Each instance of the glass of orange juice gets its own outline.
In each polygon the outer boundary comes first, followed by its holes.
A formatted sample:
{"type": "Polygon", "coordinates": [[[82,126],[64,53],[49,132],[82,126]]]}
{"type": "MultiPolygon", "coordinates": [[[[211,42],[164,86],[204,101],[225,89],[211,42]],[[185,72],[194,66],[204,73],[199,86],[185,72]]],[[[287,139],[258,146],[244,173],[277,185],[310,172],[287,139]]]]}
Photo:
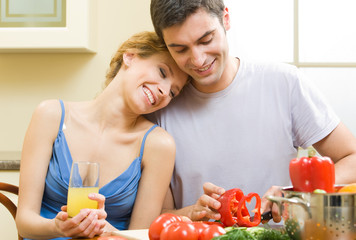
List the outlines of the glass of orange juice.
{"type": "Polygon", "coordinates": [[[99,163],[91,162],[80,161],[78,162],[73,162],[71,170],[69,185],[67,203],[67,212],[69,217],[73,217],[79,213],[81,209],[88,208],[93,209],[97,209],[98,205],[97,201],[92,200],[87,197],[91,193],[99,193],[99,163]]]}

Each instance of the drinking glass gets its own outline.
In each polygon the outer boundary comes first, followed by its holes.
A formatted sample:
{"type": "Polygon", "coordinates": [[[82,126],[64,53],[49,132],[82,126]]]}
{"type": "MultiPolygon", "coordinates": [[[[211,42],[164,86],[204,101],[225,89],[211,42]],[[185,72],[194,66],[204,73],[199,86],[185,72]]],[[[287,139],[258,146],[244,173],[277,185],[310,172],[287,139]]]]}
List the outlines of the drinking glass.
{"type": "Polygon", "coordinates": [[[98,205],[97,201],[92,200],[87,197],[91,193],[99,193],[99,163],[91,162],[80,161],[78,162],[73,162],[71,170],[69,185],[68,193],[67,206],[67,212],[69,217],[73,217],[79,213],[81,209],[88,208],[93,209],[97,209],[98,205]]]}

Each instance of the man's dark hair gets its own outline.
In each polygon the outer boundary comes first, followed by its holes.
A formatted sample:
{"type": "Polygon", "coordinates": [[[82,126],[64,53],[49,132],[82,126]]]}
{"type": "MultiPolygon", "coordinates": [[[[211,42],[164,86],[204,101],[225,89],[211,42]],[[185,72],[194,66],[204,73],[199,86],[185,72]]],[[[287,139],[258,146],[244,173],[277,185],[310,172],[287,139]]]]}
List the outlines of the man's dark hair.
{"type": "Polygon", "coordinates": [[[223,0],[151,0],[150,10],[152,22],[155,30],[158,36],[163,39],[162,30],[177,24],[182,24],[191,14],[196,13],[198,9],[202,8],[208,13],[218,18],[221,24],[223,24],[223,14],[225,6],[223,0]]]}

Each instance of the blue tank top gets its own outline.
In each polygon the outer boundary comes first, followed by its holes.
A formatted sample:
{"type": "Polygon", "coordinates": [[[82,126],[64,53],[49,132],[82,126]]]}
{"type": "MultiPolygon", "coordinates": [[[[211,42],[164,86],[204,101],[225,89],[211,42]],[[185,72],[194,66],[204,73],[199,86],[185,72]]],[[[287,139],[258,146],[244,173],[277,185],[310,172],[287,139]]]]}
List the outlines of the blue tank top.
{"type": "MultiPolygon", "coordinates": [[[[99,189],[99,193],[106,197],[105,204],[105,209],[107,213],[107,221],[116,228],[120,230],[124,230],[128,228],[129,223],[137,192],[139,182],[141,175],[141,164],[146,137],[158,125],[154,125],[146,132],[141,144],[140,154],[122,174],[99,189]]],[[[63,130],[65,110],[62,100],[60,100],[62,111],[60,126],[59,131],[54,143],[52,157],[50,161],[45,182],[45,187],[42,201],[41,212],[41,216],[51,219],[55,217],[60,210],[61,206],[66,205],[67,201],[67,197],[72,159],[63,130]]],[[[54,238],[57,239],[71,239],[69,238],[54,238]]]]}

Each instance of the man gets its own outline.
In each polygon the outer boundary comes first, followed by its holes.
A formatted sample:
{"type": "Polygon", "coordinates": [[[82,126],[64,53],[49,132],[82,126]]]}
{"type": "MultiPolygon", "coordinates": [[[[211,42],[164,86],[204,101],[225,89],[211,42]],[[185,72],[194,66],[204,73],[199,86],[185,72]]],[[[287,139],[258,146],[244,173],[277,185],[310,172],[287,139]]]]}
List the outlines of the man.
{"type": "MultiPolygon", "coordinates": [[[[219,219],[220,215],[216,211],[221,205],[216,199],[227,189],[238,187],[246,194],[256,192],[262,196],[280,194],[280,188],[273,185],[285,186],[290,185],[288,166],[291,159],[296,157],[298,147],[314,146],[321,155],[328,156],[336,163],[336,183],[356,182],[356,140],[315,89],[295,66],[283,64],[252,63],[230,56],[226,35],[226,31],[231,27],[229,13],[222,0],[151,0],[151,15],[154,27],[157,33],[165,42],[171,54],[181,69],[192,76],[193,80],[167,108],[148,118],[154,119],[174,137],[177,147],[175,169],[171,183],[172,193],[167,194],[167,211],[187,216],[195,220],[206,218],[219,219]]],[[[267,199],[262,198],[262,211],[269,211],[272,205],[267,199]]],[[[273,220],[278,223],[281,219],[276,208],[273,208],[273,220]]]]}

